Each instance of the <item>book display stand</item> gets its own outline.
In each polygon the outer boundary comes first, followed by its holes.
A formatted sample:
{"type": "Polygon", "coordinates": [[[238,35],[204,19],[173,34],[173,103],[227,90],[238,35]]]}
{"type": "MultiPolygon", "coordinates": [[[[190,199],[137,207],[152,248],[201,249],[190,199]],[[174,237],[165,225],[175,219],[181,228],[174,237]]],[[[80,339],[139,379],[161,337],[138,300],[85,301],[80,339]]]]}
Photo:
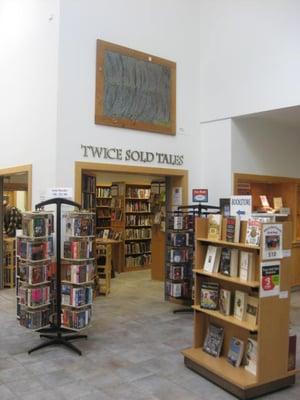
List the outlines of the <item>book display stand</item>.
{"type": "MultiPolygon", "coordinates": [[[[294,383],[297,370],[288,368],[289,350],[289,326],[290,286],[289,273],[291,260],[290,253],[292,234],[291,222],[278,223],[281,234],[262,235],[261,245],[246,244],[247,222],[241,221],[241,237],[238,243],[225,241],[223,237],[214,240],[209,234],[209,221],[205,218],[196,218],[195,277],[194,326],[194,346],[183,351],[185,365],[201,375],[242,399],[250,399],[288,386],[294,383]],[[225,248],[237,250],[241,260],[241,253],[249,253],[254,263],[255,278],[242,279],[241,271],[235,276],[226,275],[218,270],[209,271],[203,267],[208,263],[208,246],[218,248],[225,248]],[[272,250],[281,242],[281,249],[277,253],[272,250]],[[270,251],[266,254],[266,246],[270,246],[270,251]]],[[[262,232],[266,232],[269,228],[262,224],[262,232]]]]}
{"type": "MultiPolygon", "coordinates": [[[[65,309],[72,309],[67,321],[74,321],[74,313],[78,313],[78,308],[82,307],[78,299],[84,303],[83,310],[89,309],[88,313],[84,317],[84,326],[86,326],[90,319],[92,294],[91,289],[92,282],[87,281],[94,273],[94,253],[93,242],[95,226],[95,214],[87,212],[73,212],[68,215],[69,220],[66,226],[66,230],[68,235],[68,239],[64,244],[64,255],[68,254],[68,248],[71,252],[71,257],[61,258],[61,246],[62,234],[61,229],[62,205],[69,205],[81,209],[80,205],[70,200],[59,198],[54,198],[40,203],[36,205],[36,210],[40,210],[46,205],[56,204],[56,271],[55,294],[53,304],[54,315],[50,315],[50,306],[47,313],[41,316],[43,323],[40,325],[46,325],[50,323],[50,327],[39,328],[40,337],[48,339],[48,341],[44,342],[28,351],[29,354],[37,350],[54,345],[61,345],[70,349],[80,355],[81,351],[70,342],[76,340],[83,338],[87,338],[87,335],[73,333],[79,329],[72,328],[73,324],[69,322],[69,326],[65,326],[65,309]],[[87,286],[91,288],[81,296],[82,294],[73,293],[72,300],[70,294],[70,305],[62,304],[62,291],[63,285],[67,285],[71,288],[78,285],[81,289],[87,286]],[[68,265],[77,270],[74,274],[68,274],[65,269],[68,269],[68,265]],[[81,257],[83,251],[88,252],[88,257],[81,257]],[[86,219],[94,219],[92,224],[86,223],[86,219]],[[85,269],[85,276],[83,279],[81,269],[85,269]],[[63,272],[63,277],[67,282],[62,284],[62,270],[63,272]],[[77,274],[79,277],[79,284],[75,277],[77,274]],[[72,242],[78,244],[72,246],[72,242]],[[84,222],[80,221],[82,217],[84,222]]],[[[49,245],[49,239],[47,234],[46,238],[34,238],[42,242],[41,248],[48,252],[49,247],[43,244],[46,243],[49,245]]],[[[41,211],[37,211],[36,215],[50,214],[41,211]]],[[[79,314],[77,320],[80,326],[82,319],[79,314]]],[[[22,249],[22,246],[18,243],[18,255],[22,249]]],[[[23,246],[28,249],[28,243],[23,246]]],[[[27,238],[29,243],[32,238],[27,238]]],[[[66,294],[63,300],[66,302],[66,294]]],[[[20,319],[22,321],[22,310],[20,319]]]]}

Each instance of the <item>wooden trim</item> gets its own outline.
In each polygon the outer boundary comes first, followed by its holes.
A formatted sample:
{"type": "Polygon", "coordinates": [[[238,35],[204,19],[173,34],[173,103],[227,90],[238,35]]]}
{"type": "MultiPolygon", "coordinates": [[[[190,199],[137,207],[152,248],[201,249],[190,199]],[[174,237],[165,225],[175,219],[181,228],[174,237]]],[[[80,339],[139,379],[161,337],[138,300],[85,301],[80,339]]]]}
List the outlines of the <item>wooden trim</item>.
{"type": "Polygon", "coordinates": [[[26,164],[28,165],[23,165],[11,167],[3,168],[0,169],[0,176],[4,176],[11,175],[19,173],[27,173],[27,193],[26,210],[31,210],[32,208],[32,165],[30,164],[26,164]]]}
{"type": "Polygon", "coordinates": [[[96,61],[96,82],[95,105],[95,123],[125,128],[148,131],[163,134],[176,135],[176,63],[172,61],[168,60],[126,47],[98,39],[96,47],[97,48],[96,61]],[[170,83],[170,120],[167,126],[162,124],[160,125],[154,123],[117,117],[115,118],[104,115],[104,55],[107,50],[147,62],[149,62],[150,58],[152,63],[162,65],[168,68],[171,74],[170,83]]]}
{"type": "Polygon", "coordinates": [[[75,161],[75,201],[80,202],[81,200],[81,178],[82,172],[87,171],[105,172],[128,173],[141,175],[145,175],[173,177],[182,177],[183,204],[188,204],[188,170],[182,169],[165,168],[155,167],[149,167],[137,166],[118,164],[109,164],[101,163],[87,162],[75,161]]]}
{"type": "Polygon", "coordinates": [[[234,187],[233,193],[237,195],[237,188],[239,181],[253,182],[262,183],[300,183],[300,178],[282,177],[278,176],[264,175],[251,174],[239,173],[234,173],[233,176],[233,189],[234,187]]]}

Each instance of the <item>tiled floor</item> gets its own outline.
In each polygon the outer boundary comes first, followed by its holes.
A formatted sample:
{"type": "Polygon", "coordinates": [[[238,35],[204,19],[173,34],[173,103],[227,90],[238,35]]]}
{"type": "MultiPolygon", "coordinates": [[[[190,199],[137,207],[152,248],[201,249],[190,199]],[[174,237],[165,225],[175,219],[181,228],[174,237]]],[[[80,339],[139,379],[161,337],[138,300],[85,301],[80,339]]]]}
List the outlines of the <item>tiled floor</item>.
{"type": "MultiPolygon", "coordinates": [[[[180,350],[192,344],[192,314],[173,314],[172,310],[177,307],[163,301],[163,290],[161,282],[151,282],[148,271],[124,274],[113,279],[111,295],[98,298],[95,303],[92,327],[88,329],[89,340],[78,341],[77,345],[83,352],[82,358],[63,348],[48,348],[29,355],[26,350],[40,342],[38,335],[19,326],[15,318],[14,290],[5,290],[0,292],[0,400],[22,399],[27,400],[95,400],[213,400],[218,399],[222,400],[233,399],[231,395],[187,369],[184,365],[180,350]]],[[[294,386],[286,390],[263,397],[274,400],[287,399],[291,400],[300,398],[300,379],[294,386]]],[[[295,329],[300,335],[300,292],[293,294],[291,318],[295,329]]],[[[300,349],[298,335],[298,355],[300,349]]]]}

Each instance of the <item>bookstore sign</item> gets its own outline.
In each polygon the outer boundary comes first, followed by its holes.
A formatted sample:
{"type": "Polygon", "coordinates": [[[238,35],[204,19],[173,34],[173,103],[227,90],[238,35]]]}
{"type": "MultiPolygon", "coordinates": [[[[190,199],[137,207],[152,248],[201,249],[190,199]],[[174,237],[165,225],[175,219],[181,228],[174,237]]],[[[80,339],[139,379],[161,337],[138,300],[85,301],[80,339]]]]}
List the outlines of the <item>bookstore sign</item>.
{"type": "Polygon", "coordinates": [[[81,149],[83,152],[83,157],[87,158],[90,157],[105,160],[131,161],[135,162],[148,163],[155,163],[168,165],[179,166],[183,165],[184,161],[184,155],[180,154],[173,154],[157,152],[141,151],[137,150],[125,149],[113,147],[112,148],[106,147],[102,147],[86,145],[81,145],[81,149]]]}

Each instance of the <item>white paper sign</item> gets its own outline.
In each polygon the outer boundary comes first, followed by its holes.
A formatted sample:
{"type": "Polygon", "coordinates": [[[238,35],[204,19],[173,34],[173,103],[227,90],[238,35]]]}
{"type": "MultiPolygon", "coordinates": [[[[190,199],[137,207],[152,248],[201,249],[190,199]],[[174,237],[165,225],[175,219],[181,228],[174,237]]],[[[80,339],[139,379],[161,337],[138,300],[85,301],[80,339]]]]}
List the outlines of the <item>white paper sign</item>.
{"type": "Polygon", "coordinates": [[[278,259],[282,258],[282,224],[262,224],[262,235],[263,259],[278,259]]]}
{"type": "Polygon", "coordinates": [[[182,187],[175,187],[174,186],[172,195],[173,199],[172,204],[174,206],[178,206],[182,205],[182,187]]]}
{"type": "Polygon", "coordinates": [[[286,258],[287,257],[291,257],[291,249],[285,249],[287,250],[282,250],[282,257],[286,258]]]}
{"type": "Polygon", "coordinates": [[[246,221],[250,218],[251,218],[252,212],[252,196],[247,195],[245,196],[231,196],[230,199],[230,215],[232,216],[239,215],[241,220],[246,221]]]}
{"type": "Polygon", "coordinates": [[[71,187],[54,187],[52,188],[48,188],[46,192],[46,197],[47,199],[56,198],[62,198],[72,200],[73,198],[73,188],[71,187]]]}
{"type": "Polygon", "coordinates": [[[279,298],[282,299],[287,299],[288,297],[288,291],[281,291],[279,294],[279,298]]]}

